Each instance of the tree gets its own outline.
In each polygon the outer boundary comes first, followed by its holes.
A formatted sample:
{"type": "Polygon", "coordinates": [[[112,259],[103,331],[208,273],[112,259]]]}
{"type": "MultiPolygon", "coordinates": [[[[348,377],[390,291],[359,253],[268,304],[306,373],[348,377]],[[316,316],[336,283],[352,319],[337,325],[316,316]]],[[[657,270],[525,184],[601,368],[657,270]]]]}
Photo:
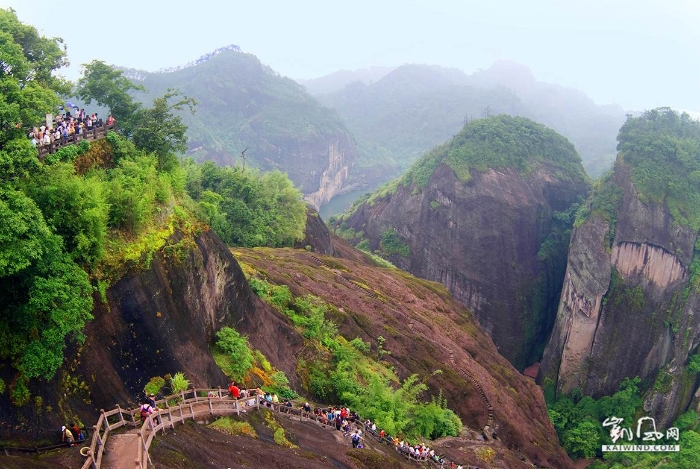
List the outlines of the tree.
{"type": "Polygon", "coordinates": [[[143,86],[135,84],[127,78],[123,76],[123,72],[99,60],[95,60],[83,66],[82,76],[79,80],[75,92],[77,96],[90,105],[93,100],[99,105],[106,106],[119,125],[122,132],[126,135],[130,135],[130,127],[129,123],[133,115],[140,107],[129,93],[131,91],[145,91],[143,86]]]}
{"type": "Polygon", "coordinates": [[[51,378],[62,362],[66,339],[82,340],[84,324],[91,318],[92,300],[92,290],[86,273],[78,267],[64,250],[62,239],[51,232],[36,204],[19,190],[0,187],[0,212],[3,222],[0,229],[0,358],[9,359],[23,380],[38,377],[51,378]]]}
{"type": "Polygon", "coordinates": [[[162,171],[168,171],[177,166],[177,160],[173,154],[177,152],[184,153],[187,149],[187,139],[186,134],[187,128],[182,122],[181,117],[174,114],[175,111],[181,111],[187,108],[190,112],[194,113],[195,100],[182,95],[177,91],[169,88],[164,95],[153,100],[153,107],[145,109],[138,109],[133,118],[133,128],[132,139],[137,148],[154,153],[158,159],[158,169],[162,171]],[[175,98],[181,98],[173,104],[169,104],[169,100],[175,98]]]}
{"type": "MultiPolygon", "coordinates": [[[[64,79],[53,76],[52,72],[67,64],[63,42],[60,38],[45,38],[39,35],[36,28],[20,23],[13,9],[0,9],[0,153],[0,170],[10,166],[14,155],[6,146],[14,139],[26,139],[27,131],[44,120],[45,114],[54,112],[62,102],[58,94],[65,94],[71,89],[64,79]]],[[[22,152],[20,156],[25,157],[27,152],[22,152]]]]}
{"type": "Polygon", "coordinates": [[[596,452],[601,446],[598,430],[600,424],[589,419],[585,419],[568,431],[564,437],[563,445],[569,454],[581,457],[589,458],[595,456],[596,452]]]}

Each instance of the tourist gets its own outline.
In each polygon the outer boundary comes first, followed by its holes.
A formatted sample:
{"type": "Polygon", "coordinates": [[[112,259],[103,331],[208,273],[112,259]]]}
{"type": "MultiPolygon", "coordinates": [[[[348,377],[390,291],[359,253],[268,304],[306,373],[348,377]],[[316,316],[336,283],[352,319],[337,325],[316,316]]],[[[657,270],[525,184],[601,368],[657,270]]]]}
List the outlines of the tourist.
{"type": "Polygon", "coordinates": [[[359,436],[357,432],[354,432],[351,437],[352,444],[353,448],[357,448],[358,444],[359,444],[361,439],[360,434],[359,436]]]}
{"type": "Polygon", "coordinates": [[[75,437],[76,441],[84,441],[85,437],[82,431],[78,425],[72,423],[70,427],[74,437],[75,437]]]}
{"type": "Polygon", "coordinates": [[[236,385],[234,381],[232,381],[229,386],[229,392],[231,396],[235,399],[241,398],[240,397],[240,390],[236,385]]]}
{"type": "Polygon", "coordinates": [[[74,437],[71,431],[65,425],[61,427],[62,437],[62,442],[66,443],[68,446],[72,446],[74,441],[74,437]]]}
{"type": "MultiPolygon", "coordinates": [[[[141,421],[145,423],[154,412],[154,410],[150,403],[149,399],[144,399],[143,403],[142,404],[139,409],[140,417],[141,417],[141,421]]],[[[151,422],[151,429],[153,428],[152,421],[151,422]]]]}

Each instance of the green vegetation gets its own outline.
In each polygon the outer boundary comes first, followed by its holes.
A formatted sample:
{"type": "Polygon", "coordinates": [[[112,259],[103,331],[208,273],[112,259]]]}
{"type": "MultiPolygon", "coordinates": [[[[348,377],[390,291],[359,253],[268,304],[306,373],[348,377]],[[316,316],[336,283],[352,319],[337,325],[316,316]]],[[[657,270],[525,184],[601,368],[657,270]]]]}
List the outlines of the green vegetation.
{"type": "Polygon", "coordinates": [[[265,416],[265,421],[267,425],[273,432],[273,439],[277,445],[289,448],[297,448],[298,446],[292,443],[288,440],[284,429],[275,418],[274,414],[268,410],[264,410],[265,416]]]}
{"type": "Polygon", "coordinates": [[[257,433],[253,427],[249,423],[236,420],[232,417],[223,417],[216,420],[208,426],[222,432],[239,437],[240,435],[247,436],[254,438],[258,437],[257,433]]]}
{"type": "Polygon", "coordinates": [[[470,170],[474,169],[483,172],[490,168],[507,167],[514,168],[524,175],[535,169],[538,162],[552,164],[564,170],[564,174],[572,180],[576,178],[586,179],[579,156],[573,146],[563,137],[542,125],[525,118],[501,115],[489,118],[477,120],[468,124],[450,141],[426,154],[399,180],[402,185],[414,185],[418,188],[424,188],[438,164],[444,163],[450,167],[461,181],[467,181],[471,178],[470,170]]]}
{"type": "Polygon", "coordinates": [[[217,361],[218,366],[223,370],[225,374],[235,380],[242,380],[248,373],[255,361],[246,337],[241,336],[236,330],[229,327],[224,327],[216,333],[218,339],[216,343],[216,347],[225,354],[225,358],[217,361]]]}
{"type": "Polygon", "coordinates": [[[410,249],[399,236],[395,228],[383,231],[380,241],[380,247],[382,255],[386,256],[397,255],[408,258],[410,255],[410,249]]]}
{"type": "MultiPolygon", "coordinates": [[[[0,358],[15,375],[7,382],[13,404],[24,405],[31,402],[32,379],[51,380],[64,362],[64,351],[69,343],[80,344],[85,340],[84,327],[92,317],[94,291],[106,302],[106,289],[130,270],[147,269],[158,251],[175,262],[181,262],[193,245],[192,239],[203,228],[192,213],[206,213],[207,206],[194,203],[185,194],[186,179],[197,171],[192,166],[182,169],[175,153],[184,149],[186,127],[176,113],[194,103],[170,89],[148,109],[134,103],[128,92],[140,88],[124,78],[122,72],[97,62],[87,65],[76,92],[84,99],[107,105],[120,121],[120,134],[109,132],[105,139],[65,147],[41,161],[26,136],[33,126],[44,121],[46,114],[56,114],[64,96],[71,94],[70,84],[51,74],[66,63],[62,40],[41,38],[34,27],[22,25],[12,10],[0,9],[2,68],[0,102],[0,300],[0,358]],[[170,242],[176,229],[185,235],[179,242],[170,242]]],[[[304,207],[299,194],[282,174],[269,175],[245,174],[247,185],[239,190],[255,193],[257,213],[269,212],[266,219],[236,230],[244,240],[264,242],[269,234],[276,244],[289,243],[303,235],[304,207]],[[261,235],[262,223],[273,226],[261,235]]],[[[227,209],[237,203],[224,198],[222,205],[227,209]]],[[[242,194],[231,191],[227,196],[244,198],[242,194]]]]}
{"type": "MultiPolygon", "coordinates": [[[[697,431],[699,422],[697,414],[693,411],[689,411],[678,417],[673,426],[680,430],[680,441],[668,438],[655,444],[676,444],[680,446],[680,452],[655,453],[651,452],[607,452],[603,454],[603,461],[598,461],[589,467],[593,469],[620,469],[624,468],[637,469],[657,468],[674,469],[694,469],[700,466],[700,435],[697,431]]],[[[648,443],[636,441],[637,444],[648,443]]],[[[610,444],[609,436],[606,444],[610,444]]]]}
{"type": "Polygon", "coordinates": [[[135,84],[124,76],[122,71],[113,68],[102,61],[96,60],[84,66],[83,76],[77,82],[76,95],[90,105],[93,100],[99,105],[108,107],[111,115],[115,118],[119,125],[129,127],[128,123],[139,108],[138,104],[134,102],[130,91],[146,91],[143,86],[135,84]]]}
{"type": "Polygon", "coordinates": [[[385,340],[380,337],[373,352],[368,344],[357,338],[349,341],[338,334],[336,324],[326,317],[333,307],[315,296],[295,297],[286,286],[271,284],[248,270],[249,283],[258,296],[284,313],[307,341],[307,349],[315,352],[299,362],[298,370],[307,389],[320,400],[346,403],[360,414],[374,421],[389,433],[434,438],[449,435],[457,436],[461,428],[461,421],[447,406],[442,396],[425,403],[419,402],[418,397],[428,389],[425,384],[418,382],[418,375],[412,375],[402,382],[388,366],[376,359],[389,352],[384,348],[385,340]]]}
{"type": "Polygon", "coordinates": [[[618,138],[618,148],[622,160],[632,167],[631,177],[641,201],[665,204],[678,225],[689,226],[696,231],[700,228],[700,123],[685,113],[681,114],[669,108],[661,108],[648,111],[638,118],[629,118],[620,130],[618,138]]]}
{"type": "Polygon", "coordinates": [[[188,389],[190,385],[190,381],[185,377],[184,373],[180,372],[176,372],[170,379],[171,393],[175,394],[188,389]]]}
{"type": "Polygon", "coordinates": [[[158,394],[164,386],[166,382],[165,378],[158,376],[151,378],[144,388],[144,393],[147,395],[154,394],[158,394]]]}
{"type": "Polygon", "coordinates": [[[552,380],[545,381],[545,396],[550,417],[563,447],[573,458],[592,457],[599,454],[603,444],[611,444],[608,429],[602,426],[602,422],[609,417],[615,416],[624,419],[624,422],[632,423],[642,403],[639,391],[639,378],[623,380],[618,391],[612,396],[606,396],[596,400],[588,396],[582,397],[580,390],[576,390],[568,396],[554,397],[552,380]]]}
{"type": "Polygon", "coordinates": [[[222,168],[209,161],[198,166],[190,160],[185,163],[187,191],[194,200],[198,201],[202,211],[201,215],[225,242],[232,246],[263,246],[274,247],[293,246],[295,242],[303,239],[306,220],[306,208],[299,190],[295,188],[286,176],[278,171],[261,174],[256,170],[236,168],[222,168]]]}
{"type": "MultiPolygon", "coordinates": [[[[664,429],[657,428],[663,435],[660,441],[653,443],[636,437],[637,419],[648,415],[643,411],[639,378],[624,380],[615,394],[595,400],[588,396],[582,396],[580,390],[576,389],[568,396],[554,397],[554,386],[552,380],[545,380],[545,397],[552,422],[563,446],[573,458],[603,457],[590,466],[593,469],[620,469],[624,468],[643,469],[655,467],[663,468],[686,469],[697,468],[700,461],[700,436],[697,432],[700,422],[696,413],[692,410],[680,416],[672,425],[680,430],[680,442],[668,437],[664,429]],[[603,427],[603,421],[613,416],[624,419],[619,425],[624,429],[631,428],[633,435],[631,442],[626,435],[615,443],[620,444],[679,444],[680,452],[657,453],[649,452],[609,452],[601,453],[601,446],[613,444],[610,433],[612,427],[603,427]]],[[[663,387],[668,373],[662,370],[654,385],[663,387]]]]}

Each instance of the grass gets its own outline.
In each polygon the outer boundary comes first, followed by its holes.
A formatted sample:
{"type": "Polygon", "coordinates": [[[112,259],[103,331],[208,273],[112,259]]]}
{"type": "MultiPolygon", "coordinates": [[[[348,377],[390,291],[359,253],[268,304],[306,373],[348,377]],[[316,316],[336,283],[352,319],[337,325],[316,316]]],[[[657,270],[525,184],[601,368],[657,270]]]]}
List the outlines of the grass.
{"type": "Polygon", "coordinates": [[[236,420],[230,417],[222,417],[213,422],[209,426],[214,429],[230,435],[238,436],[240,435],[254,438],[258,438],[257,432],[255,430],[249,423],[236,420]]]}

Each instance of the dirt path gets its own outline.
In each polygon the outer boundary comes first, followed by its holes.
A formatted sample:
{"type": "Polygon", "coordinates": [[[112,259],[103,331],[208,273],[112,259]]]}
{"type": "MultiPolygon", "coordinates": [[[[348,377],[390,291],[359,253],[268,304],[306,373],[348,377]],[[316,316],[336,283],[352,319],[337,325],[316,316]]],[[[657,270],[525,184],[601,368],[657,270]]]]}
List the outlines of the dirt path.
{"type": "Polygon", "coordinates": [[[135,462],[138,456],[138,447],[139,441],[137,428],[126,433],[118,434],[110,434],[106,446],[105,451],[101,465],[101,469],[133,469],[135,466],[135,462]]]}

